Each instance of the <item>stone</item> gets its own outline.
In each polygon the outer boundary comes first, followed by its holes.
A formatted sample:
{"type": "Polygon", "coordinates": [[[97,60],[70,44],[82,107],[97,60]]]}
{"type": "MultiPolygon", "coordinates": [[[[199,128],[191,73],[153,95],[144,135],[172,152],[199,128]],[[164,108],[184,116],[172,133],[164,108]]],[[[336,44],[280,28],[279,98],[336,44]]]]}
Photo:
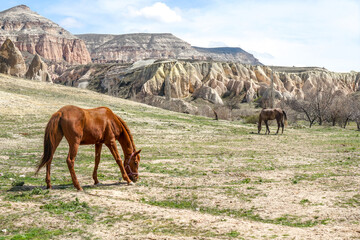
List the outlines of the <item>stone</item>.
{"type": "Polygon", "coordinates": [[[48,68],[46,64],[42,61],[40,56],[37,54],[36,54],[31,63],[27,72],[26,71],[25,77],[29,79],[34,80],[45,82],[51,82],[52,84],[52,80],[49,73],[48,72],[48,68]]]}
{"type": "Polygon", "coordinates": [[[196,98],[201,98],[210,102],[214,104],[223,105],[223,102],[221,98],[217,92],[212,88],[207,86],[203,86],[193,94],[193,97],[196,98]]]}
{"type": "Polygon", "coordinates": [[[26,71],[26,67],[25,62],[20,51],[19,50],[10,39],[6,39],[5,41],[0,48],[0,73],[9,74],[14,76],[23,77],[26,71]]]}

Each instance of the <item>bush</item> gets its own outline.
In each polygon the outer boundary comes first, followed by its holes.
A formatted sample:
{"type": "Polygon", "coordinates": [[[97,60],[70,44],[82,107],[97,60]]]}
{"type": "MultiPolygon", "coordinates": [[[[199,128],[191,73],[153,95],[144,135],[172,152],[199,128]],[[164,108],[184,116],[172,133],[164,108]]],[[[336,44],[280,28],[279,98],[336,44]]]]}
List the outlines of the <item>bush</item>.
{"type": "Polygon", "coordinates": [[[255,114],[251,115],[243,117],[243,119],[244,123],[253,124],[257,124],[259,119],[259,115],[258,114],[255,114]]]}

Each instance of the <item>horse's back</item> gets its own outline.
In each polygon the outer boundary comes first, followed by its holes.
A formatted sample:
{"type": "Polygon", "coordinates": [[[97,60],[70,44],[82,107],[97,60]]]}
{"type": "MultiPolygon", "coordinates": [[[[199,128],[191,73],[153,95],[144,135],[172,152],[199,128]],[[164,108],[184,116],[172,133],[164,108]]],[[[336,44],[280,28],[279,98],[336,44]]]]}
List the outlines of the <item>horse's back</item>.
{"type": "Polygon", "coordinates": [[[283,113],[282,109],[278,108],[270,109],[272,108],[265,108],[261,111],[260,115],[263,120],[273,120],[282,116],[283,114],[283,113]]]}
{"type": "Polygon", "coordinates": [[[70,105],[65,106],[58,111],[62,113],[61,122],[61,126],[67,139],[74,137],[76,137],[81,140],[81,144],[92,144],[104,141],[105,135],[109,135],[109,126],[114,118],[114,114],[109,108],[105,107],[100,107],[92,109],[85,109],[78,107],[70,105]]]}
{"type": "Polygon", "coordinates": [[[57,112],[61,112],[62,116],[62,119],[66,120],[79,121],[81,122],[89,120],[97,120],[95,121],[104,120],[109,118],[113,118],[113,113],[109,108],[105,107],[100,107],[92,109],[84,109],[76,106],[70,105],[68,105],[63,107],[57,112]]]}

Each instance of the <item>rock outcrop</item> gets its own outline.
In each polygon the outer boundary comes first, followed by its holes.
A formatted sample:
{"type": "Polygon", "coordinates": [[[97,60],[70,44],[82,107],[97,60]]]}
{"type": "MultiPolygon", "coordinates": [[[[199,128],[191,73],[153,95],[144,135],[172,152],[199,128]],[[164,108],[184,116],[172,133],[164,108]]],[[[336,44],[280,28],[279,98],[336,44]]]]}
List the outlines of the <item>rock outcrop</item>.
{"type": "Polygon", "coordinates": [[[49,73],[48,72],[48,68],[46,64],[42,61],[40,56],[37,54],[36,54],[31,63],[28,70],[25,75],[26,78],[33,80],[41,81],[46,82],[52,82],[52,80],[49,73]]]}
{"type": "MultiPolygon", "coordinates": [[[[227,99],[236,98],[243,102],[250,102],[261,98],[266,100],[269,96],[272,68],[265,66],[255,66],[236,63],[205,61],[188,61],[165,60],[152,62],[148,65],[140,64],[133,64],[139,67],[117,64],[109,64],[89,66],[69,70],[56,80],[57,83],[73,86],[78,86],[82,76],[86,74],[86,80],[90,89],[125,98],[149,99],[147,103],[152,100],[148,96],[159,96],[163,98],[160,102],[166,100],[165,95],[170,99],[180,99],[191,103],[198,98],[204,99],[213,104],[221,104],[227,99]],[[164,89],[167,84],[168,91],[164,89]]],[[[304,99],[311,97],[310,93],[320,86],[327,86],[335,91],[349,94],[360,90],[360,73],[355,72],[347,73],[335,73],[319,68],[274,68],[274,80],[275,98],[279,100],[291,98],[304,99]]]]}
{"type": "Polygon", "coordinates": [[[23,77],[26,71],[26,67],[25,62],[20,51],[19,50],[10,39],[6,39],[2,45],[0,49],[0,73],[2,73],[20,77],[23,77]]]}
{"type": "Polygon", "coordinates": [[[21,52],[28,52],[34,55],[38,54],[44,58],[56,62],[62,62],[64,61],[71,64],[84,64],[92,62],[89,53],[84,42],[73,35],[55,23],[46,18],[41,16],[35,12],[31,11],[30,8],[24,5],[20,5],[1,12],[0,13],[0,43],[4,42],[7,39],[11,39],[21,52]]]}
{"type": "Polygon", "coordinates": [[[212,103],[215,104],[223,105],[223,102],[221,98],[215,89],[212,88],[207,86],[204,86],[202,87],[196,91],[193,95],[194,98],[201,98],[205,100],[207,100],[212,103]]]}
{"type": "Polygon", "coordinates": [[[203,60],[210,59],[218,61],[231,61],[254,65],[261,64],[254,56],[246,52],[240,48],[203,48],[193,47],[185,41],[169,33],[156,34],[152,33],[138,33],[136,34],[110,35],[106,34],[89,34],[75,35],[81,39],[84,40],[90,52],[93,62],[100,63],[111,62],[132,63],[140,60],[152,58],[155,59],[192,59],[203,60]]]}

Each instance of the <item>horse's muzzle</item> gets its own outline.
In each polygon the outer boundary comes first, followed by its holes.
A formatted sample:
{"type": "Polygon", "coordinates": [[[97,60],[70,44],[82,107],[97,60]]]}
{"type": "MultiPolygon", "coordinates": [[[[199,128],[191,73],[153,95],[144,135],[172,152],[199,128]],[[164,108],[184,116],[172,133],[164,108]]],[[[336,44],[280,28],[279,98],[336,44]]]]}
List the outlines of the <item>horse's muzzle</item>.
{"type": "Polygon", "coordinates": [[[138,178],[138,176],[137,175],[133,176],[135,175],[128,175],[131,181],[135,182],[133,183],[137,182],[138,178]]]}

